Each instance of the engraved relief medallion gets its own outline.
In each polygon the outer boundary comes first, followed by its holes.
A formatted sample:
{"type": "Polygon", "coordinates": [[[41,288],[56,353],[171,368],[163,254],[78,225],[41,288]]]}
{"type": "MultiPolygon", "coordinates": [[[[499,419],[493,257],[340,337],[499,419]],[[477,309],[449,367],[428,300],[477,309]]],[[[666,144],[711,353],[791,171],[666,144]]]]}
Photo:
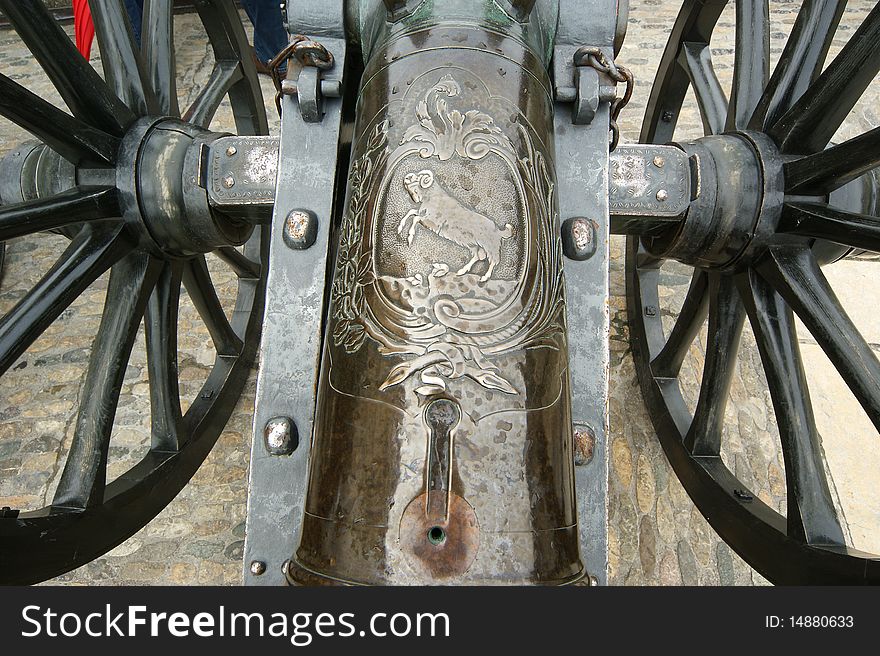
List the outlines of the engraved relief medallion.
{"type": "Polygon", "coordinates": [[[498,107],[478,78],[464,71],[430,73],[413,103],[403,101],[402,126],[381,119],[367,134],[352,165],[350,195],[342,226],[332,295],[333,342],[349,353],[357,353],[370,340],[388,358],[389,366],[379,390],[387,390],[414,380],[414,392],[423,396],[445,392],[452,380],[468,379],[485,388],[514,396],[522,393],[496,361],[505,354],[529,347],[558,348],[564,339],[561,251],[556,224],[553,178],[527,126],[513,115],[504,131],[488,109],[498,107]]]}

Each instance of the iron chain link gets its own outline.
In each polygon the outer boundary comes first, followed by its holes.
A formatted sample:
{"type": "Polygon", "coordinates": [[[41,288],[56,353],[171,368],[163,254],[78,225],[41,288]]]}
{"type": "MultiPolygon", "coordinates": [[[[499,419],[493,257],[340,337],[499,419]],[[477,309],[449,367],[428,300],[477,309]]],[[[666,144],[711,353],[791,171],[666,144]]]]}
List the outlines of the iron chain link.
{"type": "Polygon", "coordinates": [[[287,73],[282,74],[282,70],[292,58],[304,66],[314,67],[322,70],[328,70],[334,67],[335,61],[332,53],[322,44],[303,35],[293,35],[288,45],[277,54],[268,64],[271,76],[276,89],[276,106],[280,116],[281,112],[281,98],[286,92],[282,84],[287,73]]]}

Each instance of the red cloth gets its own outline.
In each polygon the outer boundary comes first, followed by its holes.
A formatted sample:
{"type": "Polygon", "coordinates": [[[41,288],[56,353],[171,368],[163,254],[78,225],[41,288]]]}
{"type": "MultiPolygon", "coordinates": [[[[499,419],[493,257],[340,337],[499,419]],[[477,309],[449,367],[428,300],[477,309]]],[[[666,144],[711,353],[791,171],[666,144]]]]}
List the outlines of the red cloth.
{"type": "Polygon", "coordinates": [[[88,60],[90,56],[90,51],[95,32],[88,2],[88,0],[73,0],[75,32],[75,36],[76,46],[80,53],[88,60]]]}

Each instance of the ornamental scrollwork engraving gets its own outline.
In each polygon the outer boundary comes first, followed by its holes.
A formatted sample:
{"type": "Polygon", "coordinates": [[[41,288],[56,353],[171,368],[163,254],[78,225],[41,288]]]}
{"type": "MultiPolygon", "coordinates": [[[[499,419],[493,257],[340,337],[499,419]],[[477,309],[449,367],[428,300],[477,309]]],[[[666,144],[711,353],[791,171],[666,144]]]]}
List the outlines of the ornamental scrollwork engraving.
{"type": "MultiPolygon", "coordinates": [[[[415,124],[404,131],[397,148],[388,149],[388,121],[375,128],[352,168],[350,197],[341,230],[333,292],[334,344],[356,354],[370,337],[382,354],[399,357],[378,389],[387,390],[414,378],[416,394],[426,396],[447,391],[449,382],[468,378],[483,387],[511,395],[520,393],[498,363],[505,355],[528,348],[559,349],[564,339],[564,308],[560,242],[552,172],[524,124],[513,122],[518,147],[489,114],[476,108],[460,109],[451,105],[464,101],[458,80],[445,74],[415,104],[415,124]]],[[[489,106],[490,96],[486,90],[475,105],[489,106]]]]}

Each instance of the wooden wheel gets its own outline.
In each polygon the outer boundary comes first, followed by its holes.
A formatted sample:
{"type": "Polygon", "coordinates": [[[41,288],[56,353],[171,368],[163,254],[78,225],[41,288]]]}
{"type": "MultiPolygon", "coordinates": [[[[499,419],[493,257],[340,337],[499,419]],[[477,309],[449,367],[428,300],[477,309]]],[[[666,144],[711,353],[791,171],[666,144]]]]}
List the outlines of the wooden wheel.
{"type": "Polygon", "coordinates": [[[176,176],[188,152],[221,135],[206,130],[221,101],[228,96],[239,134],[266,134],[268,125],[247,38],[232,2],[208,0],[196,4],[217,64],[190,108],[178,108],[171,0],[146,0],[142,49],[135,45],[121,0],[92,0],[91,5],[104,68],[104,80],[81,56],[41,2],[0,1],[0,7],[59,92],[71,113],[56,108],[4,75],[0,75],[0,113],[40,139],[39,154],[59,163],[58,169],[75,172],[75,184],[63,188],[62,178],[41,181],[57,191],[0,207],[0,242],[43,230],[61,233],[71,241],[52,268],[0,321],[0,375],[5,374],[33,342],[93,282],[109,270],[106,299],[84,379],[72,443],[51,504],[27,513],[6,508],[0,516],[0,582],[31,583],[66,572],[103,554],[139,530],[175,497],[206,457],[226,423],[246,381],[259,341],[265,280],[265,230],[194,211],[208,204],[176,176]],[[152,435],[150,450],[136,465],[110,482],[107,478],[108,451],[122,383],[141,322],[145,332],[152,435]],[[206,381],[185,412],[181,412],[177,363],[178,309],[182,284],[209,331],[217,356],[206,381]],[[231,320],[224,311],[205,261],[212,251],[238,276],[238,289],[231,320]]]}
{"type": "Polygon", "coordinates": [[[835,146],[828,144],[880,69],[880,7],[875,7],[837,56],[822,70],[845,3],[820,0],[805,0],[775,70],[770,71],[768,1],[737,1],[733,83],[729,98],[715,73],[709,43],[727,0],[685,0],[664,53],[647,108],[641,138],[646,143],[671,143],[688,88],[693,89],[706,137],[680,144],[701,172],[700,192],[682,223],[667,234],[629,238],[627,253],[628,306],[632,349],[645,402],[666,455],[691,498],[716,531],[746,561],[775,583],[877,583],[880,579],[877,556],[848,547],[830,491],[794,319],[798,316],[842,377],[876,428],[880,429],[880,363],[837,299],[820,266],[850,254],[880,250],[876,168],[880,161],[880,128],[835,146]],[[775,412],[784,462],[787,506],[784,515],[762,502],[725,464],[721,456],[725,411],[745,320],[754,333],[775,412]],[[672,328],[664,332],[659,267],[670,259],[692,267],[690,287],[672,328]],[[706,355],[696,408],[692,413],[683,399],[681,375],[684,358],[707,319],[706,355]]]}

